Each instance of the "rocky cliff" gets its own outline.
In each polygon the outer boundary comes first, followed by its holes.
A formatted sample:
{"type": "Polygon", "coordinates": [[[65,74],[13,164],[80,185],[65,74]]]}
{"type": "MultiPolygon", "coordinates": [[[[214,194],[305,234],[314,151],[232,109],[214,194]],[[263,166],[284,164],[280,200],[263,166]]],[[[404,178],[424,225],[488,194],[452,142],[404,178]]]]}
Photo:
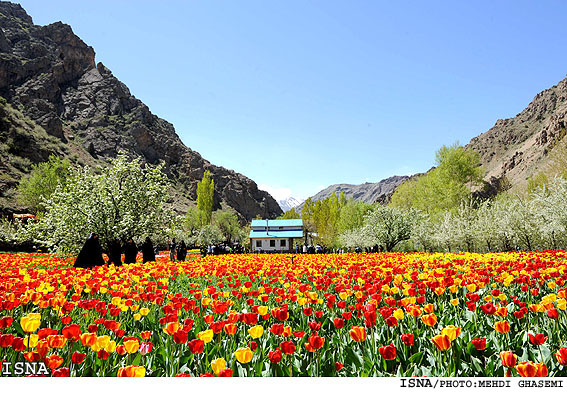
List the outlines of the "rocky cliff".
{"type": "Polygon", "coordinates": [[[520,113],[513,118],[498,121],[491,129],[471,140],[467,147],[477,151],[481,156],[481,162],[486,171],[486,179],[500,179],[505,177],[513,187],[524,187],[528,179],[539,171],[544,169],[548,160],[548,154],[565,135],[567,124],[567,77],[556,85],[537,94],[531,103],[520,113]]]}
{"type": "Polygon", "coordinates": [[[165,171],[175,185],[172,190],[176,209],[182,213],[196,197],[196,186],[206,170],[210,170],[215,182],[214,208],[229,207],[237,211],[242,218],[248,220],[264,212],[263,201],[265,197],[269,214],[272,218],[282,213],[278,203],[266,192],[258,189],[256,183],[241,174],[212,164],[183,144],[170,123],[152,114],[148,107],[132,95],[126,85],[121,82],[101,63],[95,63],[95,51],[74,34],[70,26],[59,22],[44,26],[34,25],[32,19],[19,4],[0,2],[0,97],[0,139],[3,155],[0,167],[0,205],[13,210],[19,208],[13,189],[19,178],[29,171],[31,164],[44,160],[52,153],[68,157],[73,164],[90,165],[102,164],[122,150],[134,157],[140,157],[147,163],[165,162],[165,171]]]}

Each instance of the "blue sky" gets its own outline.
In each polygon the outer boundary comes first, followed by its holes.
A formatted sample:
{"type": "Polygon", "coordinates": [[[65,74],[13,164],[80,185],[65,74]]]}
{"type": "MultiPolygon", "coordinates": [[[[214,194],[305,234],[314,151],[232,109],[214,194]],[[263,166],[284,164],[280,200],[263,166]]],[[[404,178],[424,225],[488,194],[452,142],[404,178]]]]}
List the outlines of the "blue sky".
{"type": "Polygon", "coordinates": [[[541,90],[551,87],[566,76],[565,25],[567,2],[561,1],[313,1],[153,1],[99,0],[95,2],[22,0],[22,5],[39,25],[60,21],[71,25],[75,33],[96,50],[96,61],[104,64],[159,116],[173,123],[183,142],[211,162],[241,172],[278,197],[290,195],[304,198],[331,184],[377,181],[392,175],[424,172],[434,164],[435,151],[444,144],[467,141],[492,127],[497,119],[516,116],[541,90]]]}

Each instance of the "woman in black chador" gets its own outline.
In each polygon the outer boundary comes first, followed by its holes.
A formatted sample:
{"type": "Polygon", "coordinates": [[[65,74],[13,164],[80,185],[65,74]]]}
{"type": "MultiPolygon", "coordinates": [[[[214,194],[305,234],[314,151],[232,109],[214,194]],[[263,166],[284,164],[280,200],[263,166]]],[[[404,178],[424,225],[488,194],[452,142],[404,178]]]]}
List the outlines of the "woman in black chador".
{"type": "Polygon", "coordinates": [[[114,239],[110,244],[108,250],[109,263],[111,263],[115,265],[116,266],[120,266],[122,265],[121,256],[122,251],[120,242],[118,239],[114,239]]]}
{"type": "Polygon", "coordinates": [[[98,234],[94,233],[91,233],[81,250],[74,263],[74,267],[87,268],[104,265],[104,261],[102,255],[102,250],[99,239],[98,234]]]}
{"type": "Polygon", "coordinates": [[[128,264],[130,263],[134,263],[136,262],[136,258],[138,251],[137,247],[132,238],[129,238],[125,244],[123,249],[124,249],[125,258],[124,263],[128,264]]]}
{"type": "Polygon", "coordinates": [[[143,262],[155,261],[155,254],[154,250],[153,245],[149,237],[146,237],[145,241],[142,245],[141,249],[143,258],[143,262]]]}
{"type": "Polygon", "coordinates": [[[177,247],[177,260],[180,261],[185,261],[185,260],[187,253],[187,248],[185,243],[182,239],[181,241],[177,247]]]}

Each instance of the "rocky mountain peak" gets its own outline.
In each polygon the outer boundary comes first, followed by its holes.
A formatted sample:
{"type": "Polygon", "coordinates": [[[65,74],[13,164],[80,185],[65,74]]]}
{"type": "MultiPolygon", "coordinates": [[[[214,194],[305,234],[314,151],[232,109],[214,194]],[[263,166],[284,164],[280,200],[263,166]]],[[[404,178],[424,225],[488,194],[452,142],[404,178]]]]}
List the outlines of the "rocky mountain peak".
{"type": "MultiPolygon", "coordinates": [[[[34,25],[32,19],[20,5],[0,1],[0,94],[9,106],[28,120],[32,129],[57,139],[51,152],[71,158],[72,162],[84,165],[101,165],[122,150],[149,163],[165,162],[165,171],[175,184],[173,191],[176,206],[181,213],[192,204],[196,196],[196,186],[205,170],[210,170],[215,181],[215,208],[228,207],[236,210],[242,219],[248,220],[264,212],[263,201],[265,197],[270,217],[283,213],[278,204],[267,192],[258,190],[256,183],[242,175],[212,164],[183,144],[171,123],[154,115],[146,105],[131,94],[127,86],[120,81],[101,63],[95,64],[95,50],[74,34],[71,27],[59,21],[45,26],[34,25]]],[[[15,135],[29,129],[12,130],[18,125],[16,121],[6,121],[6,130],[0,133],[0,142],[11,142],[10,153],[16,162],[27,148],[19,144],[15,135]]],[[[17,166],[7,165],[4,190],[9,190],[28,169],[30,165],[17,166]]],[[[5,191],[0,201],[15,206],[13,201],[9,202],[5,191]]],[[[29,164],[42,160],[43,155],[31,160],[29,164]]]]}

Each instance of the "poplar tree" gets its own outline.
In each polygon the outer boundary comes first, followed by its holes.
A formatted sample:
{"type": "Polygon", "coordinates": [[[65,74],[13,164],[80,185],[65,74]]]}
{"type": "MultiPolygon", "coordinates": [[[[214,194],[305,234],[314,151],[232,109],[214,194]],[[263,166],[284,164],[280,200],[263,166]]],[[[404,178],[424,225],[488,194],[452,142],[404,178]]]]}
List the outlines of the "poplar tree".
{"type": "Polygon", "coordinates": [[[210,171],[206,170],[204,174],[202,180],[198,183],[197,188],[197,208],[202,214],[204,220],[203,224],[208,225],[211,223],[213,203],[214,187],[214,180],[212,179],[210,171]]]}

